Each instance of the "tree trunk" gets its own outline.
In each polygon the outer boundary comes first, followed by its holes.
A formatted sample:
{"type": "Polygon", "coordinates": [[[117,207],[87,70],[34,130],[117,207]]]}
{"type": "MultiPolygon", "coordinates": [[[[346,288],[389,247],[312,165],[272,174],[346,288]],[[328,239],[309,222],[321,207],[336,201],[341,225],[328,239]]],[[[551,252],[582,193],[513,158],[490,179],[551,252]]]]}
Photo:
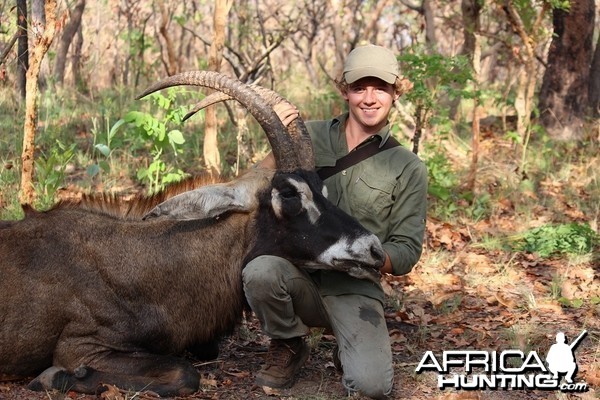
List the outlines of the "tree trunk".
{"type": "Polygon", "coordinates": [[[179,71],[179,63],[176,54],[174,45],[169,30],[170,17],[167,9],[163,0],[157,2],[161,13],[161,22],[159,27],[159,31],[163,38],[164,38],[167,55],[167,60],[163,61],[165,65],[167,70],[167,74],[170,76],[177,74],[179,71]]]}
{"type": "MultiPolygon", "coordinates": [[[[30,0],[31,8],[31,12],[29,26],[30,35],[33,35],[34,39],[34,43],[37,43],[38,39],[43,35],[46,24],[45,5],[45,0],[30,0]]],[[[40,66],[40,70],[38,74],[38,90],[43,90],[47,85],[47,81],[46,77],[47,73],[47,66],[45,62],[40,66]]]]}
{"type": "Polygon", "coordinates": [[[84,40],[83,33],[82,24],[80,24],[75,38],[75,42],[74,47],[72,51],[71,63],[71,67],[73,74],[73,79],[77,89],[83,92],[87,92],[88,88],[87,84],[83,78],[81,72],[81,63],[82,49],[84,40]]]}
{"type": "MultiPolygon", "coordinates": [[[[347,55],[352,49],[345,49],[344,46],[345,42],[344,37],[342,19],[339,12],[334,12],[333,31],[333,40],[334,44],[335,60],[334,64],[335,68],[334,74],[334,78],[337,79],[341,78],[345,59],[347,55]]],[[[328,9],[339,10],[343,8],[340,0],[329,0],[330,2],[328,9]]]]}
{"type": "Polygon", "coordinates": [[[67,54],[70,46],[81,25],[82,17],[86,4],[85,0],[79,0],[78,2],[70,13],[70,20],[64,27],[60,40],[60,44],[56,55],[55,70],[55,77],[58,84],[62,85],[64,81],[65,67],[66,66],[67,54]]]}
{"type": "Polygon", "coordinates": [[[45,2],[44,0],[31,0],[31,23],[30,27],[34,36],[37,37],[41,37],[44,31],[46,23],[45,2]]]}
{"type": "Polygon", "coordinates": [[[419,13],[424,18],[425,32],[425,38],[426,46],[430,53],[438,53],[437,45],[436,30],[434,18],[435,17],[432,0],[421,0],[421,4],[414,3],[410,0],[401,0],[400,2],[410,9],[419,13]]]}
{"type": "MultiPolygon", "coordinates": [[[[472,65],[475,69],[474,61],[474,54],[477,40],[476,37],[480,30],[480,16],[483,4],[478,0],[461,0],[461,10],[463,25],[463,34],[464,42],[460,54],[467,56],[472,60],[472,65]]],[[[461,102],[461,97],[457,96],[454,99],[448,100],[449,108],[449,117],[453,120],[457,120],[459,116],[459,106],[461,102]]]]}
{"type": "Polygon", "coordinates": [[[436,30],[434,14],[433,6],[431,0],[423,0],[422,6],[423,10],[423,16],[426,22],[425,31],[426,29],[426,43],[428,47],[432,53],[438,53],[437,45],[436,30]]]}
{"type": "Polygon", "coordinates": [[[17,87],[22,99],[25,99],[26,95],[26,75],[29,65],[28,47],[27,24],[27,4],[26,0],[16,0],[17,10],[17,25],[20,32],[18,39],[17,50],[18,54],[17,71],[17,87]]]}
{"type": "MultiPolygon", "coordinates": [[[[467,180],[467,186],[471,193],[475,191],[477,176],[479,151],[480,131],[480,122],[481,106],[478,98],[475,96],[474,101],[472,123],[472,154],[470,170],[467,180]]],[[[480,88],[481,72],[481,48],[479,36],[473,33],[473,41],[472,45],[473,51],[472,61],[473,71],[474,89],[477,90],[480,88]]]]}
{"type": "Polygon", "coordinates": [[[37,121],[37,108],[38,80],[41,63],[44,57],[53,40],[56,28],[56,0],[46,0],[45,4],[46,24],[41,37],[36,37],[36,42],[31,53],[30,64],[27,71],[26,82],[26,103],[22,157],[22,168],[20,204],[32,204],[34,197],[33,178],[34,164],[35,133],[37,121]]]}
{"type": "MultiPolygon", "coordinates": [[[[232,0],[216,0],[213,18],[214,30],[212,43],[209,52],[208,69],[214,71],[219,71],[221,63],[225,38],[225,30],[227,22],[227,17],[232,5],[232,0]]],[[[205,136],[203,150],[203,154],[206,167],[211,174],[219,174],[221,170],[220,165],[220,157],[217,138],[217,125],[216,110],[214,106],[209,106],[206,111],[205,136]]]]}
{"type": "Polygon", "coordinates": [[[504,4],[503,9],[506,14],[507,19],[513,30],[520,37],[522,44],[522,48],[515,54],[522,64],[518,72],[518,79],[515,103],[515,108],[517,115],[517,132],[521,138],[522,152],[522,160],[519,169],[522,173],[525,167],[525,155],[531,132],[531,116],[533,108],[533,101],[535,93],[537,78],[537,63],[535,49],[541,39],[534,33],[538,31],[544,16],[548,9],[549,4],[545,3],[537,14],[535,21],[532,25],[524,23],[518,10],[515,0],[507,0],[504,4]]]}
{"type": "Polygon", "coordinates": [[[589,104],[592,111],[593,116],[597,118],[600,117],[600,35],[599,35],[589,73],[590,78],[589,91],[589,104]]]}
{"type": "Polygon", "coordinates": [[[542,124],[551,137],[558,140],[575,139],[581,137],[583,122],[588,110],[588,92],[592,54],[592,44],[594,25],[595,5],[593,0],[572,0],[569,10],[554,9],[553,14],[554,34],[548,56],[548,65],[544,75],[539,98],[539,106],[542,124]]]}
{"type": "Polygon", "coordinates": [[[473,55],[475,50],[477,40],[476,35],[480,30],[480,16],[483,5],[480,0],[462,0],[461,3],[462,18],[463,24],[463,34],[464,42],[460,54],[467,55],[473,55]]]}

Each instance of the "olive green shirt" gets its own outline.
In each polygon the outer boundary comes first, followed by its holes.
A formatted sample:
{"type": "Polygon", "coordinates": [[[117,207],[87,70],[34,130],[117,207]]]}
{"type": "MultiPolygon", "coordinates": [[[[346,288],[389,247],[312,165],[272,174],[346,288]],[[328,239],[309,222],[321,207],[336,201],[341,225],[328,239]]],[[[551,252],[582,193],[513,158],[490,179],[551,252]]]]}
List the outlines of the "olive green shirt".
{"type": "MultiPolygon", "coordinates": [[[[378,153],[330,177],[325,180],[329,200],[343,210],[354,217],[367,229],[375,234],[380,240],[391,261],[394,275],[401,275],[410,272],[421,256],[424,233],[427,201],[427,170],[425,164],[412,152],[401,146],[397,146],[378,153]]],[[[307,121],[306,125],[313,143],[317,168],[335,165],[336,160],[349,153],[344,129],[348,112],[336,118],[325,121],[307,121]]],[[[353,278],[344,273],[332,271],[319,271],[314,277],[323,295],[362,294],[384,301],[381,286],[368,281],[353,278]]],[[[361,143],[360,147],[372,140],[381,140],[382,146],[391,135],[387,124],[380,132],[361,143]]]]}

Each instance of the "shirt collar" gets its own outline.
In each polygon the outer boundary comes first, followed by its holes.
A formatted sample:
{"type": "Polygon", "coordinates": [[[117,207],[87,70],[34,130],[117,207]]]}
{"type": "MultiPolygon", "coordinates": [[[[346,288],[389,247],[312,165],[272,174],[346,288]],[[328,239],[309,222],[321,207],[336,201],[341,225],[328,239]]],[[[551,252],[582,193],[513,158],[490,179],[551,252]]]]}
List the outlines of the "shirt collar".
{"type": "MultiPolygon", "coordinates": [[[[378,136],[381,141],[379,145],[379,148],[383,147],[389,138],[391,134],[390,125],[388,120],[386,124],[382,129],[372,136],[378,136]]],[[[333,119],[333,125],[338,124],[338,130],[342,133],[342,132],[339,128],[345,126],[345,123],[349,116],[349,112],[340,115],[334,118],[333,119]]],[[[368,139],[363,142],[368,143],[371,139],[368,139]]]]}

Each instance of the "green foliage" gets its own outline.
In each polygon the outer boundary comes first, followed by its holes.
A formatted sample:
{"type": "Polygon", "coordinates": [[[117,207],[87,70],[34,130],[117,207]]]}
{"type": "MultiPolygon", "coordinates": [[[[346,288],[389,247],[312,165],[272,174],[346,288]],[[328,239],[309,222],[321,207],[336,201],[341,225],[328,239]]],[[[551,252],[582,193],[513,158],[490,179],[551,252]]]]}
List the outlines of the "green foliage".
{"type": "Polygon", "coordinates": [[[584,303],[584,300],[579,298],[573,299],[569,299],[564,297],[560,297],[557,301],[561,304],[566,307],[576,308],[580,308],[584,303]]]}
{"type": "Polygon", "coordinates": [[[422,121],[422,126],[426,126],[431,121],[437,125],[448,119],[443,115],[448,115],[448,106],[443,104],[439,101],[442,96],[447,96],[451,99],[459,97],[465,99],[475,98],[479,93],[469,88],[469,83],[473,81],[472,70],[469,59],[465,56],[456,56],[448,57],[437,54],[427,54],[423,52],[403,53],[399,58],[402,73],[413,83],[414,88],[403,96],[415,106],[417,119],[422,121]],[[439,120],[431,120],[436,115],[439,120]]]}
{"type": "MultiPolygon", "coordinates": [[[[562,305],[566,307],[576,308],[580,308],[584,304],[584,300],[579,298],[570,299],[562,296],[562,291],[563,279],[558,275],[554,275],[552,281],[550,285],[550,293],[552,298],[562,305]]],[[[593,305],[593,298],[592,303],[593,305]]]]}
{"type": "Polygon", "coordinates": [[[469,207],[464,208],[465,214],[470,218],[475,221],[480,220],[489,216],[491,212],[492,203],[492,199],[489,193],[485,192],[480,193],[476,195],[470,192],[468,192],[461,195],[466,200],[467,200],[470,205],[469,207]]]}
{"type": "Polygon", "coordinates": [[[76,144],[70,144],[69,147],[56,139],[56,145],[52,147],[48,156],[46,157],[43,156],[36,158],[35,163],[36,171],[35,190],[37,194],[36,206],[40,208],[47,208],[53,204],[55,200],[54,197],[57,191],[63,184],[66,175],[65,171],[68,164],[74,156],[75,152],[76,144]]]}
{"type": "MultiPolygon", "coordinates": [[[[543,25],[539,25],[539,32],[533,32],[532,29],[536,24],[542,6],[532,6],[532,0],[509,0],[514,6],[523,24],[525,29],[529,34],[540,35],[544,35],[546,29],[543,25]]],[[[568,12],[571,5],[571,0],[542,0],[538,3],[545,3],[551,7],[549,8],[561,10],[568,12]]],[[[553,12],[547,12],[545,17],[551,18],[553,12]]]]}
{"type": "Polygon", "coordinates": [[[94,163],[88,166],[86,170],[88,176],[93,177],[97,175],[101,170],[108,174],[111,168],[111,164],[110,164],[112,153],[115,147],[118,147],[118,143],[115,143],[115,136],[119,129],[125,122],[124,120],[117,121],[114,125],[110,126],[108,117],[106,117],[106,132],[103,136],[99,133],[98,122],[97,118],[93,117],[92,122],[93,126],[91,130],[94,140],[93,146],[95,153],[94,163]]]}
{"type": "Polygon", "coordinates": [[[571,4],[571,0],[549,0],[550,6],[554,9],[560,9],[565,11],[569,11],[570,9],[571,4]]]}
{"type": "Polygon", "coordinates": [[[472,98],[477,94],[467,88],[467,84],[473,80],[472,71],[468,57],[464,56],[443,56],[439,54],[412,53],[405,53],[398,57],[403,75],[409,79],[414,85],[413,90],[405,95],[411,102],[423,104],[426,108],[433,108],[438,95],[443,92],[447,93],[451,98],[459,97],[466,98],[472,98]]]}
{"type": "Polygon", "coordinates": [[[111,130],[116,132],[121,125],[128,123],[130,127],[133,126],[132,133],[144,141],[150,143],[150,153],[152,157],[152,161],[147,168],[141,167],[137,172],[137,178],[148,185],[150,193],[163,189],[167,184],[178,181],[186,175],[182,170],[172,165],[169,161],[168,155],[175,157],[182,151],[182,146],[185,142],[182,132],[174,126],[180,126],[187,111],[183,106],[177,107],[173,106],[177,91],[171,88],[165,96],[160,93],[154,93],[150,97],[154,104],[162,111],[161,116],[157,117],[150,113],[139,111],[129,111],[122,120],[117,121],[111,130]]]}
{"type": "Polygon", "coordinates": [[[424,158],[428,169],[428,193],[430,198],[428,214],[436,218],[447,219],[457,213],[459,209],[457,200],[458,184],[458,178],[448,160],[446,156],[438,148],[434,150],[432,144],[427,144],[426,148],[431,154],[424,158]]]}
{"type": "Polygon", "coordinates": [[[588,224],[568,223],[569,224],[549,225],[545,225],[528,231],[512,238],[516,242],[511,246],[517,250],[540,254],[539,257],[548,257],[558,254],[571,254],[578,255],[590,253],[593,249],[599,243],[600,237],[596,232],[592,230],[588,224]]]}
{"type": "Polygon", "coordinates": [[[19,167],[4,159],[0,155],[0,220],[15,220],[23,218],[23,212],[18,200],[18,194],[20,182],[19,167]],[[10,168],[5,167],[10,164],[10,168]]]}
{"type": "Polygon", "coordinates": [[[461,172],[456,170],[448,159],[445,149],[448,145],[447,140],[442,140],[437,143],[426,143],[423,157],[428,169],[429,214],[434,217],[445,220],[459,217],[466,217],[477,221],[490,215],[494,198],[487,192],[475,193],[464,190],[461,186],[461,172]]]}
{"type": "Polygon", "coordinates": [[[451,166],[446,156],[440,152],[436,152],[426,159],[426,163],[428,170],[428,190],[429,194],[441,200],[449,200],[458,183],[458,179],[451,166]]]}

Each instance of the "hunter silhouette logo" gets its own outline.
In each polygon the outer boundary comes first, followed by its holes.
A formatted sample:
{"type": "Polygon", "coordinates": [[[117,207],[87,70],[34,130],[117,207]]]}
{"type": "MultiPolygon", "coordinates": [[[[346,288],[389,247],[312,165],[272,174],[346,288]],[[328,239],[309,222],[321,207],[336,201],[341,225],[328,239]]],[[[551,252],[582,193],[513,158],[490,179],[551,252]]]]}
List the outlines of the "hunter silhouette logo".
{"type": "Polygon", "coordinates": [[[577,370],[577,365],[574,354],[575,349],[583,338],[588,333],[585,329],[570,345],[566,343],[566,338],[564,332],[558,332],[556,336],[556,343],[552,345],[547,355],[546,360],[548,368],[553,375],[553,379],[558,379],[560,373],[566,373],[565,381],[571,385],[573,382],[573,378],[577,370]]]}
{"type": "Polygon", "coordinates": [[[574,378],[578,368],[574,353],[576,348],[587,334],[585,329],[575,340],[568,344],[564,333],[559,331],[556,335],[556,343],[551,346],[544,362],[534,350],[526,354],[519,350],[489,351],[475,350],[456,350],[444,351],[439,359],[430,351],[426,351],[414,372],[419,373],[426,371],[438,371],[438,389],[451,388],[469,390],[502,389],[531,389],[560,390],[564,392],[583,392],[589,390],[586,382],[574,382],[574,378]],[[565,375],[565,383],[561,383],[562,375],[565,375]],[[473,373],[476,367],[478,373],[473,373]],[[460,367],[460,371],[454,370],[460,367]]]}

